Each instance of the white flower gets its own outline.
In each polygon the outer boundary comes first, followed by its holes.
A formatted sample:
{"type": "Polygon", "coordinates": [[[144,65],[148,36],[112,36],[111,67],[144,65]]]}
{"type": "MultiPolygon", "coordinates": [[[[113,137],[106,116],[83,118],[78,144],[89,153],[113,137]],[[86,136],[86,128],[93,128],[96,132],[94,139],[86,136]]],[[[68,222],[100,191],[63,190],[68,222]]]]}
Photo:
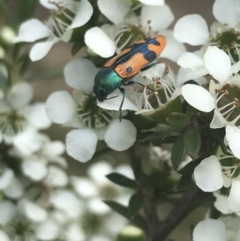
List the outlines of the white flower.
{"type": "Polygon", "coordinates": [[[71,0],[67,0],[59,1],[55,0],[50,2],[46,0],[41,0],[41,3],[46,7],[51,8],[53,15],[49,19],[46,26],[40,21],[36,19],[32,19],[25,22],[20,26],[19,35],[15,39],[15,43],[22,42],[33,42],[40,39],[47,38],[45,42],[36,43],[33,47],[30,52],[30,57],[32,61],[36,61],[41,59],[47,55],[53,45],[61,40],[67,42],[70,40],[72,33],[73,29],[82,26],[89,21],[93,13],[93,9],[90,3],[86,0],[77,1],[71,0]]]}
{"type": "MultiPolygon", "coordinates": [[[[10,143],[19,142],[15,139],[19,134],[19,138],[23,140],[24,138],[24,142],[28,141],[33,138],[33,132],[37,132],[36,129],[44,129],[50,127],[51,121],[47,116],[44,103],[38,103],[31,105],[29,104],[33,97],[33,90],[31,85],[25,82],[22,82],[15,85],[13,85],[6,95],[0,99],[0,124],[1,126],[0,131],[0,135],[6,142],[10,143]]],[[[32,145],[36,144],[33,141],[32,145]]]]}
{"type": "Polygon", "coordinates": [[[236,76],[233,71],[239,68],[238,64],[231,67],[231,62],[228,55],[224,51],[219,49],[216,47],[208,47],[208,48],[204,56],[204,62],[205,66],[208,71],[218,82],[216,85],[214,81],[210,81],[210,93],[202,87],[197,85],[189,84],[182,87],[182,94],[186,101],[195,108],[201,111],[205,112],[209,112],[214,110],[214,116],[212,121],[210,125],[211,128],[221,128],[226,126],[226,137],[230,148],[233,153],[236,157],[240,158],[239,148],[237,144],[239,140],[240,136],[240,131],[237,127],[239,126],[238,121],[240,118],[240,116],[235,110],[238,105],[238,96],[229,96],[229,91],[234,87],[238,89],[240,85],[240,77],[237,73],[236,76]],[[228,100],[223,104],[221,101],[228,95],[228,100]]]}
{"type": "Polygon", "coordinates": [[[116,5],[116,9],[112,10],[113,4],[105,5],[107,1],[98,1],[98,4],[102,7],[105,14],[116,26],[105,25],[100,28],[95,27],[87,31],[85,35],[85,42],[88,47],[97,54],[105,58],[113,55],[115,51],[118,53],[129,43],[134,40],[134,36],[141,35],[144,39],[146,36],[159,34],[165,36],[167,40],[167,44],[160,56],[161,57],[169,58],[170,60],[175,61],[186,51],[184,45],[175,40],[171,31],[165,31],[174,20],[174,16],[169,7],[160,0],[158,5],[153,2],[148,5],[143,5],[142,8],[140,17],[138,18],[132,13],[126,17],[127,7],[127,1],[113,0],[116,5]],[[120,43],[122,34],[128,36],[124,43],[120,43]],[[117,7],[119,4],[125,6],[124,11],[121,7],[117,7]],[[161,16],[161,21],[159,21],[159,16],[161,16]],[[98,41],[94,41],[97,37],[98,41]]]}
{"type": "Polygon", "coordinates": [[[112,111],[103,110],[98,107],[92,108],[96,101],[96,97],[92,96],[94,82],[94,78],[97,72],[96,68],[89,60],[83,59],[76,59],[67,64],[64,70],[66,81],[69,85],[75,89],[72,96],[65,91],[52,93],[46,103],[46,107],[48,115],[53,122],[59,123],[78,128],[69,132],[66,139],[66,149],[68,154],[79,161],[84,162],[90,160],[95,152],[98,139],[104,139],[109,147],[115,150],[121,151],[127,149],[134,144],[136,137],[136,129],[130,121],[124,120],[120,123],[121,129],[126,134],[117,134],[120,128],[117,120],[115,120],[116,113],[112,111]],[[126,142],[126,136],[128,132],[132,134],[126,142]],[[84,95],[86,92],[89,96],[84,95]]]}
{"type": "Polygon", "coordinates": [[[239,240],[240,236],[240,228],[239,230],[240,221],[239,217],[223,217],[218,220],[214,219],[207,219],[202,221],[197,224],[193,231],[193,241],[226,241],[239,240]]]}
{"type": "Polygon", "coordinates": [[[193,236],[193,241],[207,241],[227,241],[226,234],[226,230],[223,222],[219,220],[207,219],[206,220],[199,222],[195,228],[194,227],[193,236]]]}
{"type": "Polygon", "coordinates": [[[225,166],[220,164],[221,159],[224,159],[224,156],[219,158],[215,156],[210,156],[210,157],[203,159],[199,165],[195,168],[194,173],[194,178],[197,186],[202,190],[206,192],[214,192],[221,189],[223,186],[227,188],[230,187],[230,192],[228,196],[224,196],[220,194],[214,193],[217,199],[214,204],[217,209],[225,214],[228,214],[234,212],[239,212],[240,210],[239,197],[240,199],[240,180],[234,178],[235,172],[238,168],[238,164],[230,166],[225,166]]]}

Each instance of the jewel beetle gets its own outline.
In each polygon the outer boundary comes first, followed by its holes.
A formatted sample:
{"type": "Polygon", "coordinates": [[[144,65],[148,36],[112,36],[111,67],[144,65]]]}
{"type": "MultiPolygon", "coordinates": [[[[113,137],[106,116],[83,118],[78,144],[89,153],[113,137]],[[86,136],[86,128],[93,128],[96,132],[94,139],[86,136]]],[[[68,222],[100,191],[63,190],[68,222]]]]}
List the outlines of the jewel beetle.
{"type": "Polygon", "coordinates": [[[122,106],[124,102],[125,96],[125,89],[122,87],[125,86],[135,84],[144,85],[130,80],[135,76],[141,70],[142,70],[158,57],[165,47],[166,45],[166,37],[159,35],[154,37],[149,37],[143,40],[136,42],[129,47],[125,49],[117,55],[108,61],[106,63],[103,67],[97,74],[94,81],[94,86],[93,90],[98,100],[101,102],[107,99],[107,96],[113,92],[118,88],[123,96],[119,109],[119,122],[122,118],[122,106]]]}

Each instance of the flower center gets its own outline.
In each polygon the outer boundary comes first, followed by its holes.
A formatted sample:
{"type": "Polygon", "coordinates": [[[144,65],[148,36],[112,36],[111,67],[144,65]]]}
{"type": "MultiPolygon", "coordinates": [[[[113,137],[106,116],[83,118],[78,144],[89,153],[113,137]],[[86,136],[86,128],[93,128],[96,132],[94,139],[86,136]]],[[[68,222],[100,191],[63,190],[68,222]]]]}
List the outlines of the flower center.
{"type": "Polygon", "coordinates": [[[240,176],[240,160],[234,157],[230,150],[229,153],[225,155],[220,157],[220,161],[222,168],[223,173],[227,176],[227,177],[232,178],[238,179],[240,176]]]}
{"type": "Polygon", "coordinates": [[[115,41],[117,45],[118,51],[120,51],[124,48],[130,47],[133,43],[137,42],[146,38],[146,37],[143,31],[139,28],[135,26],[131,25],[123,25],[116,34],[115,41]]]}
{"type": "Polygon", "coordinates": [[[171,100],[175,97],[175,93],[177,93],[177,87],[172,71],[167,67],[165,70],[164,76],[162,77],[153,77],[150,79],[145,76],[143,76],[147,83],[148,83],[144,89],[143,93],[143,97],[144,101],[141,100],[141,103],[144,103],[142,107],[144,109],[155,109],[162,106],[166,103],[171,100]]]}
{"type": "Polygon", "coordinates": [[[60,2],[49,1],[49,3],[56,7],[54,10],[52,10],[51,16],[48,22],[49,27],[51,28],[54,35],[59,38],[65,33],[68,27],[72,22],[74,18],[77,13],[77,9],[79,2],[77,1],[72,1],[60,3],[60,2]]]}
{"type": "Polygon", "coordinates": [[[216,36],[212,37],[211,42],[217,44],[219,48],[226,52],[229,56],[232,62],[233,63],[238,62],[240,59],[240,33],[233,29],[229,29],[231,30],[221,33],[217,34],[216,36]]]}
{"type": "Polygon", "coordinates": [[[27,124],[27,122],[24,116],[19,113],[15,110],[9,110],[11,111],[7,112],[0,113],[0,132],[4,135],[9,136],[13,136],[24,130],[27,124]]]}
{"type": "Polygon", "coordinates": [[[225,85],[223,88],[217,91],[217,100],[216,98],[217,106],[219,111],[222,115],[227,121],[232,123],[233,125],[240,126],[240,108],[239,101],[240,91],[239,87],[238,87],[234,85],[225,85]]]}
{"type": "Polygon", "coordinates": [[[102,109],[101,108],[97,106],[96,101],[97,101],[96,96],[92,95],[86,96],[87,95],[82,95],[79,100],[78,103],[77,115],[78,119],[84,126],[98,130],[100,130],[106,127],[114,118],[116,114],[116,112],[114,111],[102,109]]]}

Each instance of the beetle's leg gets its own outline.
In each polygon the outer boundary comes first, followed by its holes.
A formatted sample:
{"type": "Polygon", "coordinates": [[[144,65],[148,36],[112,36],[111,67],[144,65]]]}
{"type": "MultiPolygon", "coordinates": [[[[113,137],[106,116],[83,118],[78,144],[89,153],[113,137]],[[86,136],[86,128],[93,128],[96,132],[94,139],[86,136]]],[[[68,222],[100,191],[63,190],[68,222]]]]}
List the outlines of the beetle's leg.
{"type": "Polygon", "coordinates": [[[144,88],[146,87],[146,88],[150,90],[154,93],[155,93],[154,90],[153,90],[147,86],[144,85],[138,82],[132,81],[127,81],[129,82],[124,82],[123,85],[127,86],[135,84],[140,86],[144,88]]]}
{"type": "Polygon", "coordinates": [[[123,121],[122,120],[122,107],[124,102],[125,96],[126,93],[124,88],[120,87],[117,89],[119,89],[123,96],[119,109],[119,113],[120,111],[119,116],[119,122],[123,121]]]}

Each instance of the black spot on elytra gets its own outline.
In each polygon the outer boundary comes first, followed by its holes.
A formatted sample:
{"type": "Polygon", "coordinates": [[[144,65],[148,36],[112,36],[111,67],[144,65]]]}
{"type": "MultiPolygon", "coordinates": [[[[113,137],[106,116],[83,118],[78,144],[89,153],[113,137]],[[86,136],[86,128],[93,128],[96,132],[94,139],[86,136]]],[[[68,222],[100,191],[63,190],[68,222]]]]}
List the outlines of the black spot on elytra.
{"type": "Polygon", "coordinates": [[[128,71],[126,72],[130,74],[132,71],[132,67],[127,67],[126,71],[128,71]]]}

